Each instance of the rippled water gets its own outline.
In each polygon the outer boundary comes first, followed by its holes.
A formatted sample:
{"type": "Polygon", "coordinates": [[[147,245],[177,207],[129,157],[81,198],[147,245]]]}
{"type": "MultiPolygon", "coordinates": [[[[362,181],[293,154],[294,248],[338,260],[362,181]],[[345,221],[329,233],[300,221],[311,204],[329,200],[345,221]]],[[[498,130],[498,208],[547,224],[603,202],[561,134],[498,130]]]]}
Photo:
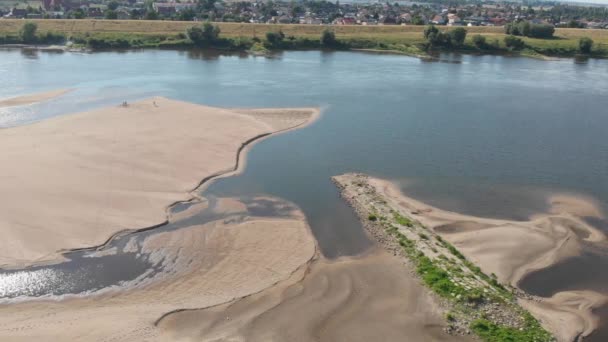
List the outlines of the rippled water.
{"type": "MultiPolygon", "coordinates": [[[[18,125],[61,114],[158,95],[209,105],[232,107],[320,106],[325,109],[323,117],[310,127],[262,141],[250,151],[244,174],[216,181],[205,193],[220,196],[270,194],[290,200],[303,209],[324,254],[329,257],[360,253],[370,244],[350,209],[341,201],[329,176],[351,171],[359,171],[400,181],[410,194],[439,207],[484,216],[521,219],[546,208],[545,195],[555,192],[581,193],[595,197],[604,207],[608,202],[608,141],[604,138],[608,123],[608,60],[592,60],[582,63],[566,60],[548,62],[522,58],[445,55],[442,62],[428,62],[402,56],[339,52],[286,52],[273,58],[221,55],[201,52],[149,51],[84,54],[22,54],[19,50],[0,51],[0,98],[59,88],[74,88],[73,93],[46,103],[16,108],[0,108],[0,127],[18,125]]],[[[551,287],[551,292],[572,287],[567,269],[551,287]]],[[[580,264],[585,271],[606,269],[608,263],[600,257],[591,264],[580,264]]],[[[585,286],[596,288],[603,279],[590,277],[585,286]]],[[[67,276],[57,273],[48,277],[49,283],[67,276]]],[[[120,269],[138,268],[134,263],[123,262],[120,269]]],[[[76,266],[70,272],[81,273],[76,266]]]]}

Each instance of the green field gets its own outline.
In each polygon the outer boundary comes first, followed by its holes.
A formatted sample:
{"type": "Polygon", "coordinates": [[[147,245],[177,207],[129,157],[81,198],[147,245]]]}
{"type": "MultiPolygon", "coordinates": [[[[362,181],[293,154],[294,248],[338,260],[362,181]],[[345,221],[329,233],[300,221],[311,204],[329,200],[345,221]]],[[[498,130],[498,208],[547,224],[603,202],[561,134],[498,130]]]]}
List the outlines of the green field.
{"type": "MultiPolygon", "coordinates": [[[[157,40],[173,39],[190,27],[198,24],[194,22],[130,20],[96,20],[92,19],[74,20],[40,20],[32,20],[37,23],[39,32],[53,31],[75,37],[135,37],[140,40],[152,37],[157,40]]],[[[375,48],[387,50],[397,50],[407,52],[411,47],[424,43],[423,26],[354,26],[329,26],[334,31],[338,39],[355,48],[375,48]]],[[[532,53],[541,55],[570,56],[577,53],[579,38],[588,37],[594,39],[594,55],[598,57],[608,56],[608,30],[566,29],[556,29],[555,39],[541,39],[523,38],[532,53]]],[[[317,41],[322,31],[328,26],[316,25],[270,24],[214,23],[221,28],[221,37],[249,39],[256,37],[263,39],[268,31],[283,31],[285,35],[317,41]]],[[[484,35],[490,43],[498,41],[500,48],[504,47],[503,40],[505,36],[503,27],[467,27],[468,34],[467,43],[464,50],[472,49],[471,37],[476,34],[484,35]]],[[[12,20],[2,19],[0,23],[0,35],[16,35],[23,24],[24,20],[12,20]]],[[[447,27],[440,27],[444,30],[451,30],[447,27]]]]}

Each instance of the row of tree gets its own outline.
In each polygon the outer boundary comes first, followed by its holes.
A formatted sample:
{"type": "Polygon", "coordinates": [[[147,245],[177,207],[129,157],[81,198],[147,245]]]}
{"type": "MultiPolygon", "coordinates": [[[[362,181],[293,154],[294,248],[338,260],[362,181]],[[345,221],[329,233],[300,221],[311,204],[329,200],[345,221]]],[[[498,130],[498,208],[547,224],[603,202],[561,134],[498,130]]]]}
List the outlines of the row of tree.
{"type": "Polygon", "coordinates": [[[518,36],[522,36],[536,38],[543,38],[545,39],[553,37],[555,29],[552,25],[544,24],[534,24],[527,21],[522,21],[520,22],[516,22],[508,23],[505,27],[505,33],[511,35],[518,36]]]}
{"type": "MultiPolygon", "coordinates": [[[[191,27],[186,30],[186,37],[198,46],[203,47],[214,46],[221,42],[220,33],[221,31],[218,25],[214,25],[210,22],[206,22],[201,25],[191,27]]],[[[275,32],[273,31],[266,33],[266,45],[270,48],[280,48],[293,44],[285,44],[286,36],[281,30],[275,32]]],[[[340,43],[336,38],[335,33],[329,29],[325,29],[321,34],[319,42],[322,47],[335,48],[340,47],[340,43]]],[[[293,43],[297,38],[293,36],[291,36],[286,39],[293,43]]]]}

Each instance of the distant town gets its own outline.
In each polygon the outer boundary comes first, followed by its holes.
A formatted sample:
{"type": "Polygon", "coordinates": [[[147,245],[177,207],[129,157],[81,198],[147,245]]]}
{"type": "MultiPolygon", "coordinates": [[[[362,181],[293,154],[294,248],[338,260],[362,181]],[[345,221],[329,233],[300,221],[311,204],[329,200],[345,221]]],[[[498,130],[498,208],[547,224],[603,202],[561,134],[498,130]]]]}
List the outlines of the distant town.
{"type": "Polygon", "coordinates": [[[453,26],[503,26],[508,23],[522,21],[571,28],[608,29],[608,6],[585,4],[570,4],[542,1],[507,2],[479,1],[376,2],[283,1],[220,1],[214,0],[155,2],[150,0],[106,1],[71,0],[14,1],[0,0],[0,18],[52,19],[112,19],[205,21],[222,22],[327,25],[425,25],[429,24],[453,26]]]}

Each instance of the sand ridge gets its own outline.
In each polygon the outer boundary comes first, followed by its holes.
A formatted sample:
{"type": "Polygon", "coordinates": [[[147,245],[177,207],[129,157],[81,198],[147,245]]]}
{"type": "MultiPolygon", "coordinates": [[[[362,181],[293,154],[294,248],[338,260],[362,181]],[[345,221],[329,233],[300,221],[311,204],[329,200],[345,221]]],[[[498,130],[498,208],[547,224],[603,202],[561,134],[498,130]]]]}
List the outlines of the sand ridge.
{"type": "Polygon", "coordinates": [[[117,106],[57,117],[29,125],[0,130],[0,143],[5,151],[0,157],[0,214],[0,230],[4,238],[0,243],[0,265],[16,267],[58,259],[58,251],[99,245],[118,232],[128,229],[137,229],[163,224],[167,219],[166,208],[172,204],[192,198],[191,191],[203,181],[233,171],[244,145],[275,132],[303,126],[318,117],[319,110],[315,108],[254,110],[249,112],[215,108],[157,97],[122,106],[117,106]]]}
{"type": "Polygon", "coordinates": [[[9,98],[4,99],[0,99],[0,108],[5,107],[19,106],[32,104],[40,102],[47,101],[52,99],[63,95],[71,91],[71,89],[58,89],[56,90],[26,95],[9,98]]]}
{"type": "MultiPolygon", "coordinates": [[[[494,273],[501,282],[515,286],[528,273],[551,265],[568,257],[580,255],[583,243],[605,245],[607,240],[605,235],[579,218],[574,214],[580,214],[602,218],[603,214],[596,204],[581,197],[563,195],[551,197],[548,202],[555,204],[548,213],[536,215],[526,222],[475,217],[439,209],[418,201],[403,194],[395,183],[370,177],[369,184],[396,206],[402,209],[424,225],[433,230],[456,247],[470,260],[488,274],[494,273]]],[[[559,341],[571,341],[588,334],[596,327],[597,320],[591,313],[592,309],[606,302],[605,296],[591,291],[568,291],[559,293],[548,299],[520,300],[520,303],[539,318],[544,326],[555,334],[559,341]]]]}

